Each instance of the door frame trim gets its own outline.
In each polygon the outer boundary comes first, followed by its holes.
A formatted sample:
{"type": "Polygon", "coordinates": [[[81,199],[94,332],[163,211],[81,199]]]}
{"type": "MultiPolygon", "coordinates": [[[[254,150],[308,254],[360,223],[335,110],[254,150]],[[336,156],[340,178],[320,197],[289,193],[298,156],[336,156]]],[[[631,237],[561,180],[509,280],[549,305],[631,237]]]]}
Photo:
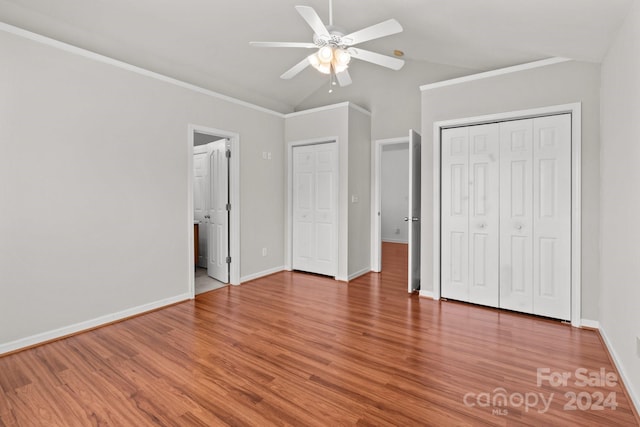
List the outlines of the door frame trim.
{"type": "Polygon", "coordinates": [[[332,143],[336,143],[336,156],[337,180],[335,184],[336,221],[335,234],[335,247],[336,253],[335,280],[347,281],[347,278],[343,278],[339,277],[341,257],[340,248],[340,229],[341,225],[340,218],[340,184],[341,180],[340,165],[341,164],[339,139],[336,135],[332,137],[327,137],[288,142],[286,147],[287,167],[287,176],[286,183],[287,187],[286,196],[287,201],[286,220],[285,257],[285,270],[289,271],[293,271],[293,205],[292,201],[293,195],[293,148],[308,145],[314,145],[332,143]]]}
{"type": "Polygon", "coordinates": [[[424,291],[423,295],[439,301],[441,294],[441,259],[440,255],[441,245],[441,133],[442,129],[540,117],[570,113],[571,117],[571,222],[571,325],[575,327],[581,326],[581,225],[581,140],[581,103],[566,104],[487,115],[434,122],[433,127],[433,275],[432,279],[433,287],[433,292],[424,291]]]}
{"type": "Polygon", "coordinates": [[[194,213],[193,204],[193,187],[194,183],[193,170],[194,133],[199,133],[229,139],[231,155],[229,166],[229,202],[231,206],[229,230],[229,255],[231,259],[229,281],[231,285],[240,285],[240,279],[240,168],[239,149],[240,137],[238,133],[192,124],[188,124],[187,151],[187,219],[188,263],[188,292],[191,299],[195,298],[195,275],[193,263],[194,257],[194,243],[193,220],[194,213]]]}
{"type": "Polygon", "coordinates": [[[409,136],[402,137],[374,140],[374,150],[372,150],[372,184],[371,207],[371,243],[371,271],[381,273],[381,246],[382,242],[381,229],[381,209],[382,197],[381,192],[382,152],[384,147],[404,143],[408,144],[410,139],[409,136]]]}

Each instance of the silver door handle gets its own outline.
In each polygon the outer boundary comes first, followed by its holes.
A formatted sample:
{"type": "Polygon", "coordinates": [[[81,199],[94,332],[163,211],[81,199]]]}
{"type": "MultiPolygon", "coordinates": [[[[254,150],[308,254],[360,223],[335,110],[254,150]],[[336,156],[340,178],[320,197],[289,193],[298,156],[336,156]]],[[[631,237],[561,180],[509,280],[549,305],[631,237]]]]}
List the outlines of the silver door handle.
{"type": "Polygon", "coordinates": [[[408,217],[404,217],[404,221],[406,222],[410,219],[408,217]]]}
{"type": "Polygon", "coordinates": [[[413,217],[410,219],[414,222],[419,221],[419,218],[417,217],[413,217]]]}

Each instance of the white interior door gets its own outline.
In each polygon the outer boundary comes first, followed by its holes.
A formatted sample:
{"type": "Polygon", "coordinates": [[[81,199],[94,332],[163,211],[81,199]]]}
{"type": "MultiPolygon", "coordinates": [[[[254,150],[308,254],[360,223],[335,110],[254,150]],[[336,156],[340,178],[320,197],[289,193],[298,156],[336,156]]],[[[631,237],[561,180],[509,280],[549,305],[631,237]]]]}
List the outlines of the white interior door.
{"type": "Polygon", "coordinates": [[[567,320],[571,318],[571,139],[571,114],[535,118],[533,125],[533,207],[533,305],[535,314],[567,320]]]}
{"type": "Polygon", "coordinates": [[[209,221],[207,242],[208,246],[208,263],[207,268],[209,276],[223,283],[229,283],[229,243],[228,239],[229,233],[229,194],[228,163],[229,141],[224,139],[208,144],[211,148],[209,156],[210,174],[209,198],[210,202],[208,213],[209,221]]]}
{"type": "Polygon", "coordinates": [[[408,225],[408,292],[413,292],[420,289],[420,237],[421,229],[420,225],[421,213],[421,135],[416,132],[412,128],[409,135],[409,188],[408,225]]]}
{"type": "Polygon", "coordinates": [[[468,260],[469,224],[469,196],[468,192],[469,148],[469,128],[452,128],[442,130],[441,141],[441,286],[441,293],[442,297],[463,301],[469,301],[469,264],[468,260]]]}
{"type": "Polygon", "coordinates": [[[469,132],[469,271],[469,300],[475,303],[489,306],[498,307],[499,303],[499,217],[500,213],[499,168],[499,133],[497,124],[486,124],[467,128],[469,132]]]}
{"type": "Polygon", "coordinates": [[[533,223],[532,219],[533,207],[533,176],[532,172],[533,162],[533,119],[505,122],[500,124],[501,149],[500,154],[500,188],[501,192],[500,215],[500,307],[508,309],[533,314],[533,256],[532,249],[533,223]]]}
{"type": "Polygon", "coordinates": [[[197,266],[207,268],[207,245],[209,205],[210,183],[209,168],[210,170],[209,157],[211,152],[211,148],[208,144],[194,147],[194,184],[193,188],[194,212],[194,221],[198,223],[199,234],[198,261],[197,266]]]}
{"type": "Polygon", "coordinates": [[[337,243],[336,238],[337,216],[337,175],[338,171],[337,152],[337,143],[328,143],[293,147],[292,154],[292,168],[293,178],[292,197],[293,213],[292,248],[292,269],[332,276],[336,276],[337,262],[337,243]]]}

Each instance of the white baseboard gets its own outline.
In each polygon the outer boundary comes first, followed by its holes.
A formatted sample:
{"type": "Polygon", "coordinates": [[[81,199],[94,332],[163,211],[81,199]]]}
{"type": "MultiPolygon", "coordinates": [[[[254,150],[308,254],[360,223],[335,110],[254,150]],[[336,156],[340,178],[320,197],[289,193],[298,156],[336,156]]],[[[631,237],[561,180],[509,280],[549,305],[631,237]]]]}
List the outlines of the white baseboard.
{"type": "Polygon", "coordinates": [[[350,275],[349,274],[348,281],[349,281],[353,280],[370,272],[371,272],[370,266],[366,268],[361,270],[350,275]]]}
{"type": "Polygon", "coordinates": [[[420,297],[429,298],[435,300],[435,296],[433,292],[434,291],[420,290],[419,291],[419,295],[420,297]]]}
{"type": "Polygon", "coordinates": [[[105,315],[89,320],[42,333],[19,339],[11,342],[0,344],[0,355],[22,349],[88,330],[117,321],[121,320],[160,308],[191,299],[190,293],[183,294],[135,307],[118,312],[105,315]]]}
{"type": "Polygon", "coordinates": [[[626,373],[620,360],[606,333],[606,332],[603,328],[599,328],[600,335],[601,335],[609,353],[621,377],[624,384],[626,390],[632,402],[631,403],[636,407],[636,411],[640,413],[640,401],[639,397],[631,387],[633,383],[629,377],[626,373]]]}
{"type": "Polygon", "coordinates": [[[278,266],[280,267],[277,267],[260,272],[241,277],[241,283],[247,282],[253,280],[286,270],[287,269],[283,266],[278,266]]]}
{"type": "Polygon", "coordinates": [[[581,325],[579,326],[587,328],[596,329],[600,330],[600,325],[598,321],[591,320],[587,319],[581,319],[581,325]]]}
{"type": "Polygon", "coordinates": [[[400,239],[396,239],[382,238],[382,242],[391,243],[395,243],[408,244],[408,241],[406,240],[400,239]]]}

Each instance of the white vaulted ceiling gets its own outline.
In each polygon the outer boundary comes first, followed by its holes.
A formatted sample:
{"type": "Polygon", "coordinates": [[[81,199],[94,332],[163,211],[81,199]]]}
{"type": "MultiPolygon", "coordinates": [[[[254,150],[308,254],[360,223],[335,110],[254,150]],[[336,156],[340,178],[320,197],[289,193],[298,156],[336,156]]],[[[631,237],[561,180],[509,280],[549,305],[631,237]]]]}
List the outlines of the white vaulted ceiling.
{"type": "MultiPolygon", "coordinates": [[[[297,4],[312,6],[324,20],[328,21],[328,0],[179,0],[0,0],[0,21],[234,97],[283,112],[288,112],[325,83],[326,78],[310,67],[289,82],[278,78],[281,74],[308,54],[307,50],[251,48],[248,41],[311,41],[311,30],[293,8],[297,4]]],[[[405,27],[403,33],[363,44],[363,48],[390,55],[395,48],[405,51],[407,60],[447,64],[478,71],[498,68],[554,56],[597,62],[602,60],[628,9],[632,0],[334,0],[334,22],[348,33],[393,17],[405,27]]],[[[372,64],[356,62],[350,68],[376,67],[372,64]]]]}

